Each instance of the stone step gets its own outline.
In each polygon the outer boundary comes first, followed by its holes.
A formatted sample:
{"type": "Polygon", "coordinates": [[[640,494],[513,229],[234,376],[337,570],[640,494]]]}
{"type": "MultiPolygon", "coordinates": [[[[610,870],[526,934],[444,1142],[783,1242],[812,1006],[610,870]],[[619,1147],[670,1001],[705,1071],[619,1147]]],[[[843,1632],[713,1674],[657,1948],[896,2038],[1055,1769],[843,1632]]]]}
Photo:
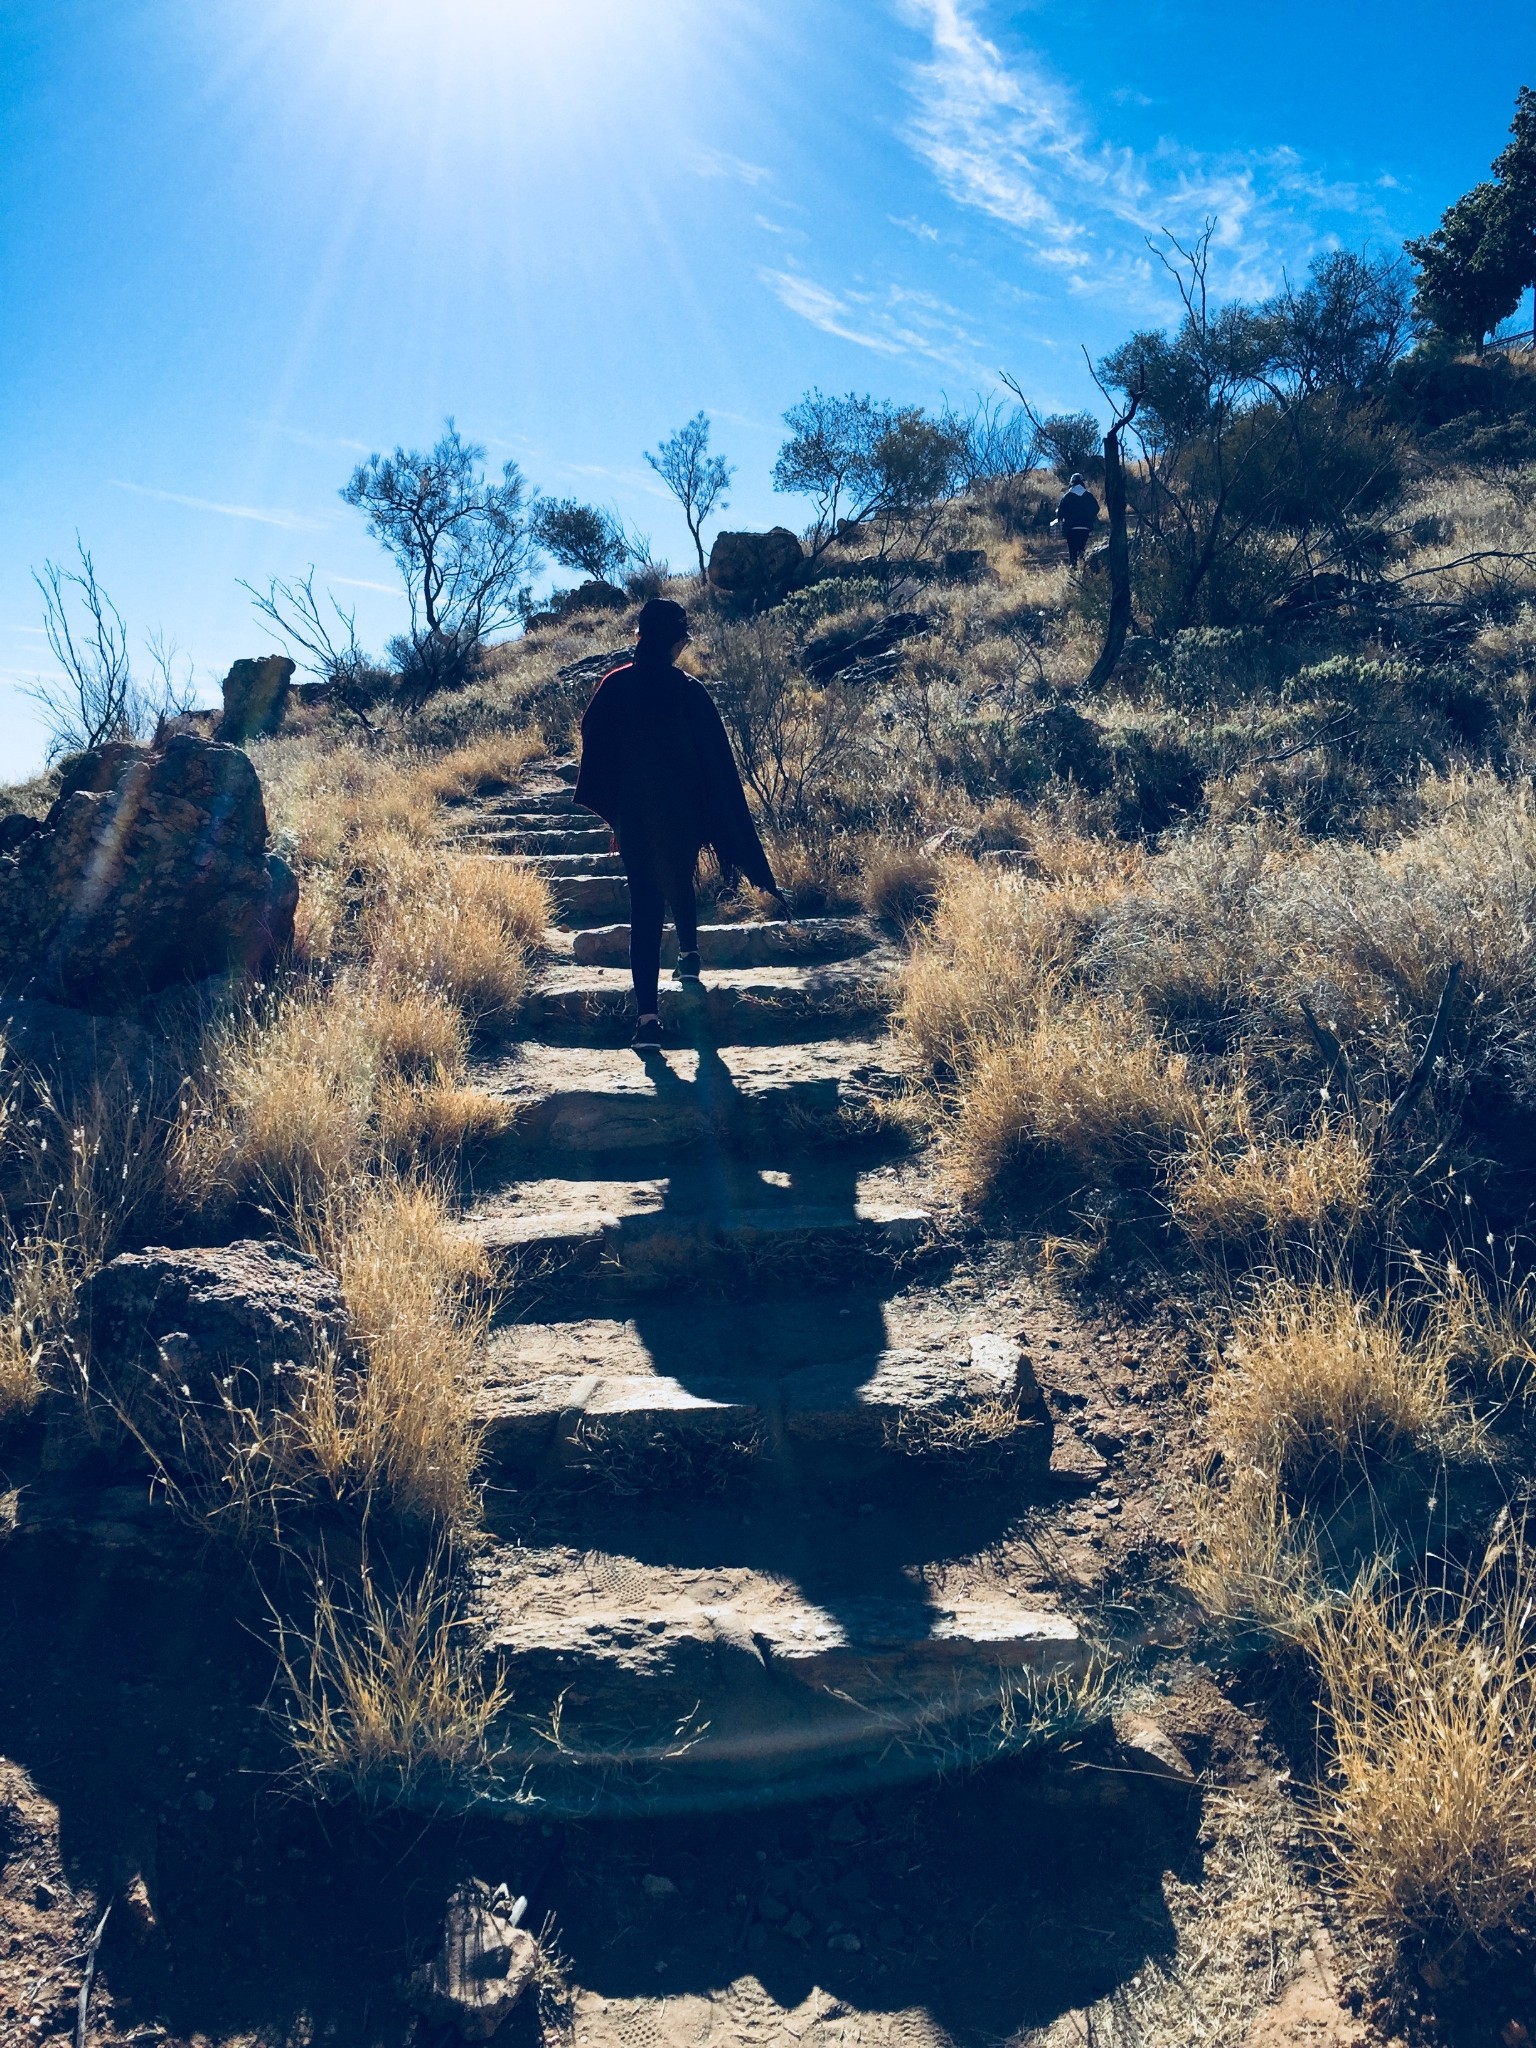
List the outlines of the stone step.
{"type": "Polygon", "coordinates": [[[530,811],[518,800],[485,802],[461,814],[461,822],[468,828],[502,832],[521,831],[539,839],[566,832],[607,832],[608,828],[595,814],[564,799],[557,807],[530,811]]]}
{"type": "Polygon", "coordinates": [[[480,799],[473,807],[478,814],[501,816],[512,822],[526,821],[533,824],[546,820],[565,818],[584,824],[592,824],[595,814],[574,802],[569,784],[531,792],[525,789],[480,799]]]}
{"type": "Polygon", "coordinates": [[[803,1288],[852,1286],[866,1273],[890,1274],[943,1254],[948,1244],[928,1207],[883,1196],[870,1181],[823,1172],[806,1174],[800,1183],[783,1173],[714,1190],[716,1161],[704,1161],[698,1187],[667,1180],[530,1180],[474,1203],[458,1227],[486,1252],[496,1282],[512,1305],[576,1289],[584,1300],[618,1300],[677,1288],[729,1286],[739,1298],[792,1282],[803,1288]]]}
{"type": "MultiPolygon", "coordinates": [[[[818,967],[709,969],[701,991],[664,980],[660,994],[661,1015],[668,1038],[684,1044],[703,1034],[717,1045],[779,1043],[870,1032],[884,1022],[894,991],[895,955],[869,956],[857,963],[832,963],[818,967]]],[[[533,1035],[564,1044],[626,1045],[635,1019],[630,977],[624,968],[557,965],[547,969],[522,1011],[525,1028],[533,1035]]]]}
{"type": "MultiPolygon", "coordinates": [[[[831,917],[799,920],[766,920],[701,925],[698,931],[699,949],[704,967],[735,968],[815,964],[850,959],[872,951],[881,942],[873,929],[861,919],[831,917]]],[[[591,927],[577,932],[571,955],[579,966],[624,967],[629,958],[629,927],[627,922],[591,927]]],[[[677,955],[676,933],[669,927],[664,935],[662,957],[664,966],[674,966],[677,955]]]]}
{"type": "Polygon", "coordinates": [[[1013,1598],[1002,1584],[929,1605],[919,1588],[809,1598],[793,1580],[737,1566],[699,1569],[651,1564],[603,1551],[496,1545],[476,1559],[470,1614],[488,1671],[505,1674],[515,1701],[497,1732],[502,1751],[497,1778],[509,1801],[533,1797],[548,1814],[652,1813],[807,1798],[921,1776],[999,1751],[1053,1679],[1065,1687],[1089,1668],[1090,1656],[1075,1624],[1047,1604],[1013,1598]]]}
{"type": "Polygon", "coordinates": [[[777,1157],[880,1139],[888,1146],[901,1134],[890,1108],[901,1067],[888,1040],[828,1039],[797,1045],[707,1047],[638,1056],[626,1048],[521,1044],[505,1058],[476,1067],[476,1086],[512,1106],[515,1121],[491,1153],[498,1165],[548,1153],[564,1162],[640,1151],[666,1157],[702,1142],[748,1156],[773,1148],[777,1157]]]}
{"type": "Polygon", "coordinates": [[[624,873],[621,857],[615,852],[597,851],[515,853],[507,856],[520,864],[530,865],[553,881],[580,880],[586,877],[622,877],[624,873]]]}
{"type": "MultiPolygon", "coordinates": [[[[661,1492],[675,1484],[677,1471],[724,1452],[775,1483],[798,1487],[814,1477],[842,1479],[883,1466],[903,1475],[928,1453],[955,1471],[972,1456],[1008,1450],[1046,1471],[1052,1446],[1048,1418],[1030,1360],[1017,1339],[985,1331],[847,1356],[836,1307],[821,1306],[822,1345],[801,1343],[810,1360],[776,1372],[775,1346],[754,1346],[733,1306],[713,1316],[699,1303],[690,1317],[660,1305],[651,1315],[628,1321],[515,1325],[493,1332],[476,1373],[472,1414],[485,1433],[487,1462],[500,1478],[527,1483],[570,1476],[661,1492]]],[[[868,1314],[848,1319],[855,1339],[868,1337],[868,1314]]]]}
{"type": "Polygon", "coordinates": [[[604,855],[610,851],[612,836],[606,827],[597,829],[553,827],[547,830],[529,830],[524,827],[504,828],[497,822],[486,821],[469,836],[479,850],[540,856],[582,854],[604,855]]]}
{"type": "Polygon", "coordinates": [[[552,887],[558,922],[573,927],[609,926],[619,917],[627,917],[629,905],[627,885],[621,873],[608,876],[567,876],[555,882],[552,887]]]}

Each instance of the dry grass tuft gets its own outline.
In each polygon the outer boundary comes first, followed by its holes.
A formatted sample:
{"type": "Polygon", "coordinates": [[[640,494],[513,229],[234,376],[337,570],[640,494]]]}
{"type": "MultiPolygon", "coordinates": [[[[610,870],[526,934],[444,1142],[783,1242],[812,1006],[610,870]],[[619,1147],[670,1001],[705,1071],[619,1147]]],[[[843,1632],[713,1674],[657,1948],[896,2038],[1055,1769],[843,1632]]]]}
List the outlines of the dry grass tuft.
{"type": "Polygon", "coordinates": [[[1319,1281],[1304,1287],[1280,1283],[1237,1323],[1228,1354],[1212,1385],[1209,1412],[1212,1439],[1235,1469],[1257,1468],[1285,1489],[1304,1484],[1321,1470],[1336,1470],[1347,1462],[1447,1440],[1456,1418],[1450,1387],[1450,1352],[1438,1322],[1417,1334],[1390,1308],[1377,1309],[1361,1302],[1345,1284],[1319,1281]]]}
{"type": "Polygon", "coordinates": [[[516,787],[528,765],[546,752],[543,736],[535,727],[483,734],[426,763],[418,772],[418,780],[428,788],[435,800],[466,798],[516,787]]]}
{"type": "Polygon", "coordinates": [[[1353,1122],[1323,1120],[1304,1137],[1263,1140],[1249,1129],[1240,1133],[1241,1150],[1224,1149],[1208,1125],[1196,1129],[1172,1191],[1172,1215],[1195,1244],[1267,1249],[1273,1257],[1298,1238],[1314,1245],[1342,1246],[1355,1236],[1368,1214],[1374,1163],[1369,1145],[1353,1122]]]}
{"type": "Polygon", "coordinates": [[[1218,1620],[1243,1626],[1256,1626],[1290,1638],[1302,1633],[1322,1594],[1323,1578],[1313,1533],[1306,1519],[1287,1504],[1272,1474],[1250,1467],[1232,1472],[1223,1488],[1207,1476],[1194,1493],[1194,1525],[1182,1572],[1185,1584],[1207,1612],[1218,1620]]]}
{"type": "Polygon", "coordinates": [[[1056,988],[1110,906],[1125,891],[1133,858],[1120,849],[1064,838],[1051,844],[1048,872],[1033,876],[989,864],[953,863],[948,867],[933,923],[914,949],[905,974],[900,1012],[902,1023],[927,1063],[962,1073],[979,1051],[1033,1022],[1043,992],[1056,988]]]}
{"type": "Polygon", "coordinates": [[[343,980],[328,988],[299,988],[278,1000],[265,1018],[247,1014],[220,1023],[205,1038],[202,1070],[178,1122],[172,1168],[182,1197],[199,1209],[258,1195],[292,1217],[321,1206],[359,1173],[369,1152],[374,1097],[381,1069],[375,1026],[378,1010],[354,980],[343,980]]]}
{"type": "Polygon", "coordinates": [[[1361,1918],[1393,1937],[1468,1939],[1477,1945],[1536,1933],[1536,1646],[1536,1576],[1520,1539],[1498,1545],[1463,1589],[1421,1590],[1393,1600],[1365,1582],[1316,1623],[1315,1648],[1327,1712],[1334,1788],[1321,1816],[1361,1918]]]}
{"type": "Polygon", "coordinates": [[[1001,1194],[1033,1169],[1065,1170],[1084,1180],[1142,1180],[1200,1125],[1201,1109],[1184,1056],[1171,1051],[1139,1020],[1115,1007],[1063,1000],[1057,1005],[1042,1003],[1031,1024],[982,1051],[960,1080],[956,1110],[946,1136],[947,1165],[962,1198],[976,1203],[1001,1194]]]}
{"type": "Polygon", "coordinates": [[[355,1377],[334,1369],[315,1380],[301,1413],[299,1447],[338,1496],[378,1497],[400,1514],[461,1526],[475,1513],[481,1434],[472,1421],[468,1393],[470,1369],[483,1340],[490,1309],[483,1258],[476,1246],[452,1231],[443,1191],[429,1180],[389,1175],[323,1211],[309,1223],[309,1249],[338,1276],[365,1370],[355,1377]]]}
{"type": "Polygon", "coordinates": [[[905,930],[926,920],[937,906],[943,883],[942,862],[919,847],[885,844],[877,844],[864,859],[862,879],[862,903],[869,915],[905,930]]]}
{"type": "Polygon", "coordinates": [[[362,945],[384,986],[438,990],[475,1022],[514,1010],[527,992],[530,978],[528,955],[553,917],[547,884],[532,868],[480,856],[446,857],[430,849],[421,851],[399,842],[385,849],[360,924],[362,945]]]}
{"type": "Polygon", "coordinates": [[[4,1289],[4,1308],[0,1315],[0,1419],[29,1411],[44,1392],[44,1368],[70,1322],[79,1278],[72,1266],[69,1246],[57,1235],[43,1232],[9,1244],[0,1258],[0,1288],[4,1289]]]}
{"type": "Polygon", "coordinates": [[[354,1598],[341,1600],[323,1573],[316,1576],[312,1622],[303,1634],[282,1620],[277,1623],[279,1661],[289,1694],[282,1722],[305,1775],[320,1789],[347,1788],[375,1804],[417,1797],[492,1767],[491,1729],[508,1701],[502,1680],[488,1684],[477,1660],[463,1642],[446,1558],[436,1557],[403,1588],[391,1594],[379,1587],[364,1555],[354,1598]]]}
{"type": "Polygon", "coordinates": [[[164,1135],[167,1121],[161,1104],[139,1090],[119,1066],[99,1075],[76,1103],[63,1104],[39,1073],[21,1073],[0,1117],[0,1156],[4,1165],[8,1240],[0,1250],[0,1415],[26,1411],[39,1399],[53,1368],[71,1361],[70,1333],[77,1290],[159,1206],[165,1188],[164,1135]]]}

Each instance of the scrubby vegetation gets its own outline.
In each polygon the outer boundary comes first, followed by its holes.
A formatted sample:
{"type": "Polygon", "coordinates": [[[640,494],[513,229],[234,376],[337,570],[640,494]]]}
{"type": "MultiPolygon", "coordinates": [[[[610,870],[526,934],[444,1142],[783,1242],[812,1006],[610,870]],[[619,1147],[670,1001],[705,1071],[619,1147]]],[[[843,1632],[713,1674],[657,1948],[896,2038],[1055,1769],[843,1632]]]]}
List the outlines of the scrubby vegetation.
{"type": "MultiPolygon", "coordinates": [[[[149,1091],[126,1059],[75,1101],[14,1070],[1,1105],[5,1217],[0,1416],[24,1414],[48,1385],[90,1397],[70,1318],[77,1287],[122,1245],[258,1218],[336,1272],[359,1338],[275,1434],[259,1418],[209,1495],[242,1538],[324,1508],[411,1532],[431,1561],[400,1584],[331,1574],[317,1545],[312,1626],[281,1623],[294,1743],[316,1778],[377,1788],[480,1765],[497,1704],[453,1637],[452,1556],[477,1516],[477,1443],[463,1389],[487,1316],[486,1276],[451,1228],[464,1165],[506,1116],[469,1078],[472,1050],[515,1028],[551,913],[534,872],[457,849],[453,807],[571,749],[581,708],[651,589],[694,606],[693,662],[714,688],[794,910],[862,909],[907,949],[893,1012],[919,1078],[915,1104],[956,1210],[1002,1237],[1070,1253],[1075,1285],[1183,1300],[1208,1332],[1196,1523],[1183,1577],[1208,1625],[1306,1659],[1323,1727],[1315,1822],[1364,1924],[1400,1943],[1491,1945],[1536,1934],[1530,1568],[1517,1508],[1530,1460],[1531,1236],[1536,1190],[1536,375],[1530,357],[1411,336],[1409,284],[1393,265],[1336,255],[1268,305],[1217,307],[1202,243],[1168,252],[1184,311],[1170,332],[1136,334],[1099,371],[1123,426],[1112,452],[1075,421],[983,407],[966,419],[810,394],[791,410],[777,480],[816,508],[799,587],[749,615],[661,569],[605,515],[568,503],[530,511],[515,472],[487,486],[455,433],[428,455],[363,464],[347,489],[401,565],[413,623],[381,666],[324,633],[310,583],[272,585],[264,604],[323,679],[279,736],[253,745],[276,838],[302,885],[295,951],[271,987],[165,1005],[156,1020],[181,1067],[149,1091]],[[1115,569],[1104,552],[1070,576],[1048,525],[1061,469],[1123,461],[1131,632],[1104,670],[1115,569]],[[516,604],[535,536],[595,577],[633,571],[620,609],[516,604]],[[422,557],[408,508],[435,489],[447,506],[422,557]],[[491,641],[519,608],[529,630],[491,641]]],[[[730,478],[700,415],[653,458],[700,537],[730,478]]],[[[713,915],[743,915],[754,900],[713,879],[713,915]]]]}

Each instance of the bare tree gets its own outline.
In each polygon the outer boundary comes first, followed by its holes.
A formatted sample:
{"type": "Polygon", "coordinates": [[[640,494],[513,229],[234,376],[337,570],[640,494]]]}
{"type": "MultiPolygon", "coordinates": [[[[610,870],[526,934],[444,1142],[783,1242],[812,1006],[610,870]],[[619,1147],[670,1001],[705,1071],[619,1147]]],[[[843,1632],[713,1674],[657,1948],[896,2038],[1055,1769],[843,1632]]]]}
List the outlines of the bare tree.
{"type": "Polygon", "coordinates": [[[126,626],[121,613],[98,582],[91,555],[76,534],[79,568],[73,571],[47,560],[41,573],[31,572],[44,600],[44,631],[61,674],[34,682],[26,691],[40,706],[50,733],[49,758],[98,746],[109,740],[132,737],[136,709],[126,626]]]}
{"type": "Polygon", "coordinates": [[[725,495],[735,470],[722,457],[709,454],[710,424],[702,410],[653,452],[647,451],[644,458],[678,500],[696,549],[701,579],[708,574],[702,540],[703,523],[718,509],[726,509],[725,495]]]}
{"type": "Polygon", "coordinates": [[[375,454],[357,468],[340,495],[366,515],[369,532],[387,549],[402,574],[411,614],[411,630],[390,644],[408,693],[418,694],[466,681],[485,638],[515,620],[521,583],[537,553],[536,543],[525,508],[525,486],[515,463],[504,464],[499,480],[489,480],[481,468],[486,450],[463,441],[450,417],[443,435],[430,451],[396,449],[391,458],[375,454]]]}
{"type": "Polygon", "coordinates": [[[274,627],[286,643],[302,651],[306,667],[328,685],[336,702],[368,726],[368,710],[388,684],[387,674],[364,652],[357,639],[355,609],[347,612],[331,592],[326,593],[335,624],[326,615],[313,589],[313,564],[305,576],[289,582],[274,577],[265,593],[242,581],[258,613],[274,627]]]}
{"type": "Polygon", "coordinates": [[[810,496],[817,514],[809,537],[813,561],[838,537],[840,526],[877,523],[882,562],[896,536],[927,538],[933,514],[963,482],[967,458],[965,428],[950,418],[932,422],[919,407],[901,408],[854,393],[832,398],[814,388],[782,416],[792,435],[781,448],[773,474],[775,490],[810,496]]]}
{"type": "Polygon", "coordinates": [[[195,667],[190,657],[186,657],[184,671],[179,669],[178,662],[181,652],[178,643],[161,628],[156,628],[146,636],[145,644],[152,670],[158,682],[146,699],[146,705],[157,721],[183,715],[196,707],[197,693],[195,667]]]}

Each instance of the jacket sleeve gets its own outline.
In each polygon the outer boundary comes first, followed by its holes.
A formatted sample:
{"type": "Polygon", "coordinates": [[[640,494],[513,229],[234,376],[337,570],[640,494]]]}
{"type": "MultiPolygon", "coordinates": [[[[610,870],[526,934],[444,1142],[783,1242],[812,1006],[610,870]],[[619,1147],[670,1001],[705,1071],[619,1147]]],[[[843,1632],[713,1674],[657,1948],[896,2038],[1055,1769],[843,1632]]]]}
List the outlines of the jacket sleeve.
{"type": "Polygon", "coordinates": [[[725,726],[711,696],[701,683],[689,695],[690,716],[709,800],[711,842],[723,869],[739,868],[754,885],[777,894],[777,884],[751,815],[725,726]]]}

